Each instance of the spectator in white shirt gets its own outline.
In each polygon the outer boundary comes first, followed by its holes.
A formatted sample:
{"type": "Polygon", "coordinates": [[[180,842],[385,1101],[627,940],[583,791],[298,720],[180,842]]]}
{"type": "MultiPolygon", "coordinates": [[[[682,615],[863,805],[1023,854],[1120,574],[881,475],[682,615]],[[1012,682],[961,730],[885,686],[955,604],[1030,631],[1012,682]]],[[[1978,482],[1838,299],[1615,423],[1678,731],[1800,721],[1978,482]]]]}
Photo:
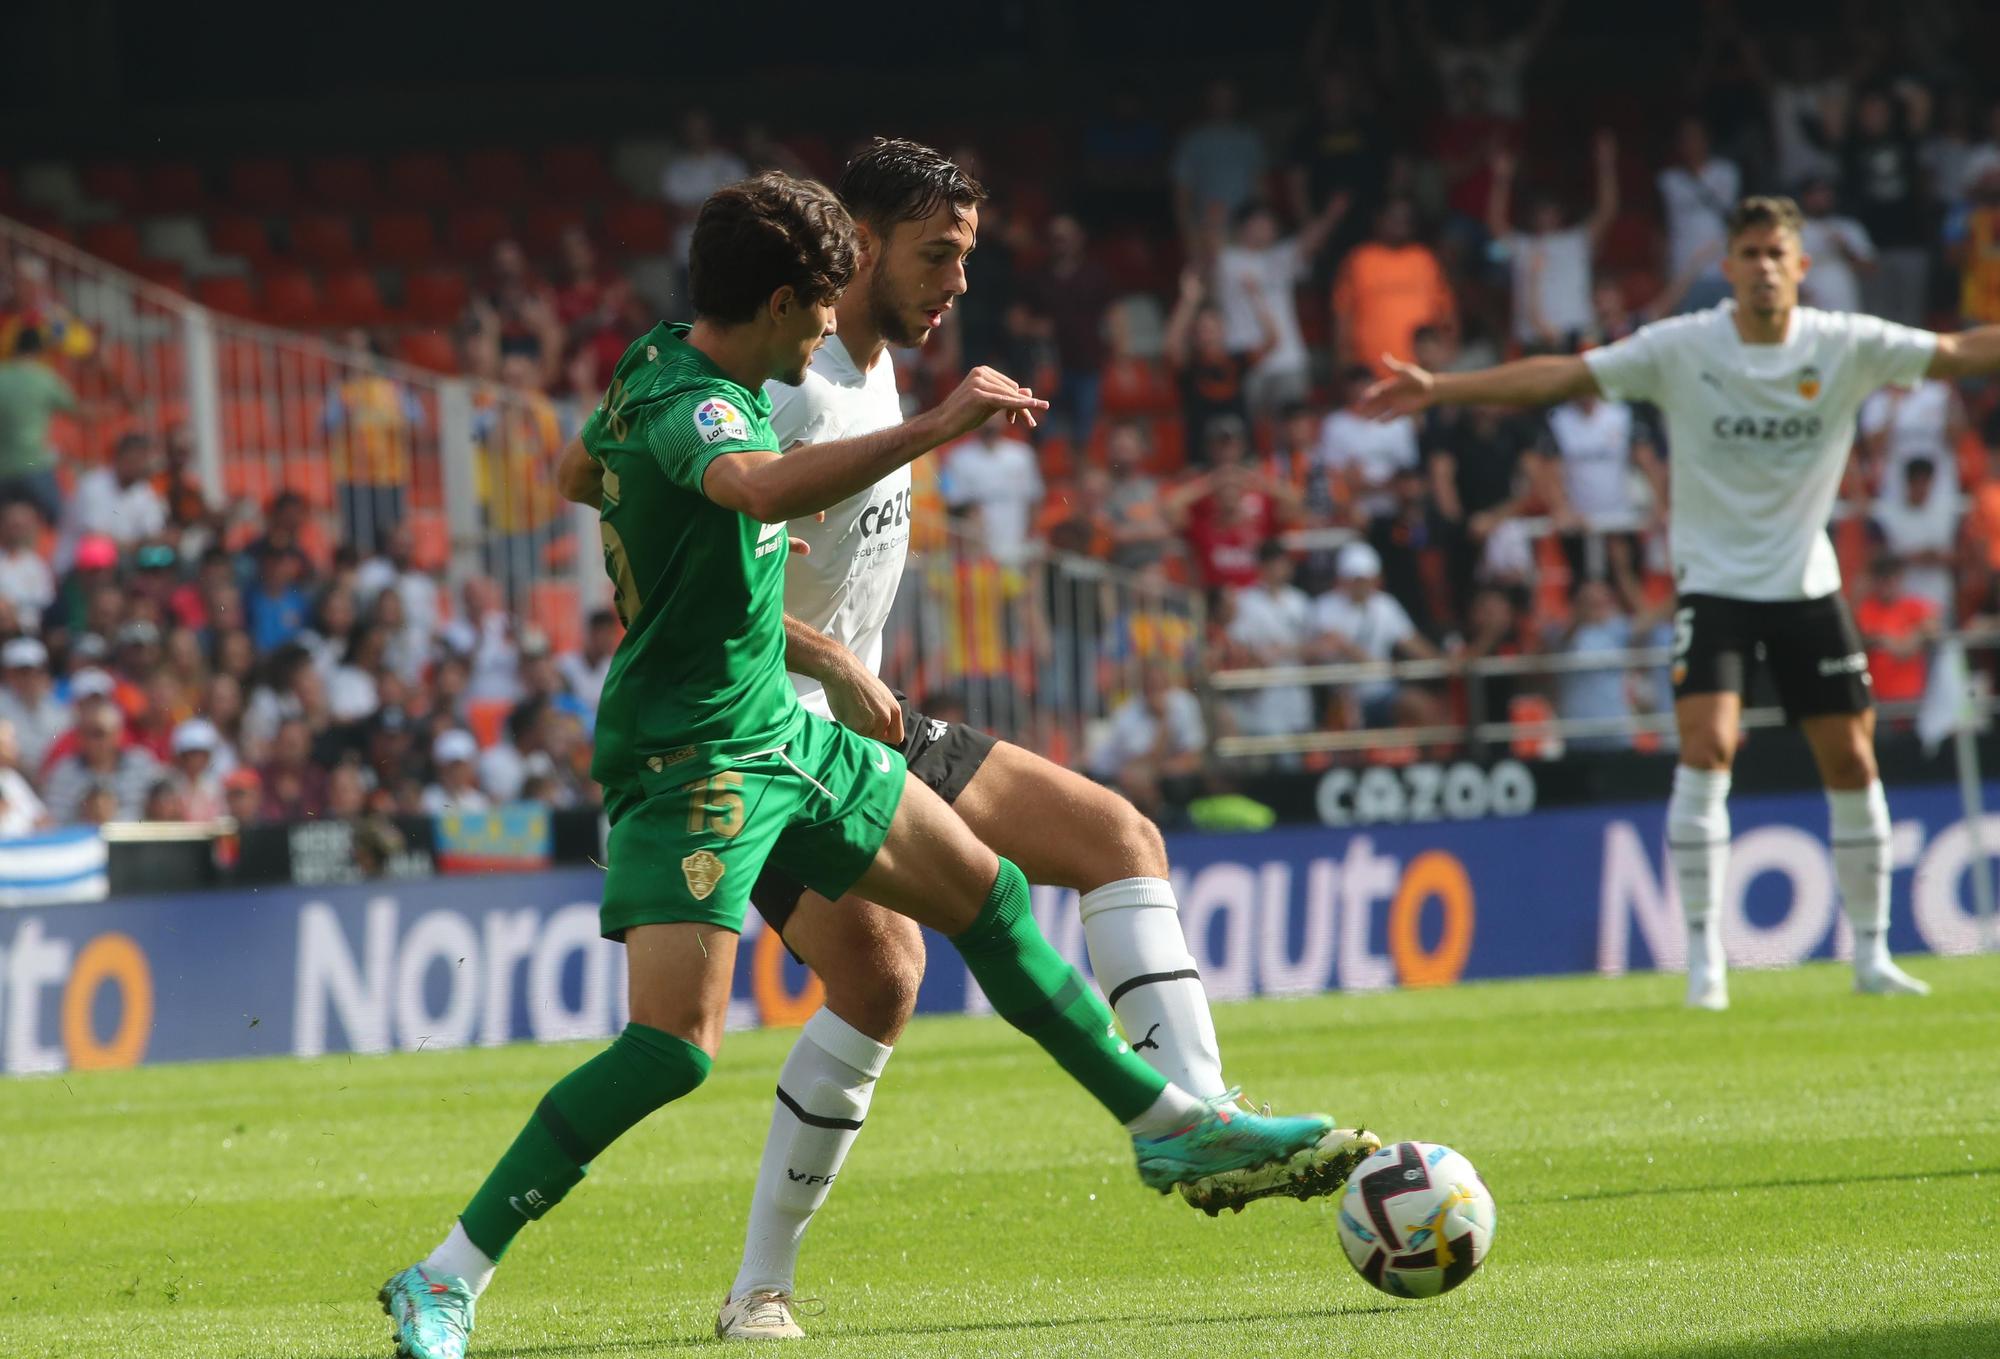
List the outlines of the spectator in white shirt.
{"type": "Polygon", "coordinates": [[[1956,617],[1956,585],[1962,506],[1955,477],[1939,477],[1935,461],[1918,455],[1903,463],[1900,486],[1885,486],[1870,515],[1885,552],[1904,570],[1904,591],[1928,600],[1947,623],[1956,617]]]}
{"type": "Polygon", "coordinates": [[[614,612],[608,609],[593,611],[588,620],[581,652],[565,653],[557,658],[558,669],[569,691],[594,717],[613,658],[622,635],[622,628],[614,612]]]}
{"type": "Polygon", "coordinates": [[[21,753],[15,729],[10,722],[0,718],[0,839],[12,839],[31,834],[53,824],[44,805],[20,770],[21,753]]]}
{"type": "Polygon", "coordinates": [[[1018,566],[1026,559],[1031,542],[1030,529],[1035,508],[1041,503],[1044,488],[1033,447],[1009,435],[1005,412],[990,418],[978,431],[952,449],[945,464],[943,491],[953,509],[978,508],[987,549],[994,559],[1006,566],[1018,566]]]}
{"type": "Polygon", "coordinates": [[[21,500],[8,503],[0,513],[0,596],[12,605],[19,625],[29,632],[39,632],[42,612],[55,600],[55,576],[39,545],[43,524],[39,509],[29,501],[21,500]]]}
{"type": "MultiPolygon", "coordinates": [[[[1382,566],[1378,552],[1366,543],[1352,542],[1342,547],[1337,560],[1335,586],[1314,603],[1315,659],[1348,663],[1387,662],[1399,658],[1438,659],[1442,653],[1418,631],[1403,605],[1380,588],[1382,566]]],[[[1441,704],[1426,690],[1384,678],[1358,682],[1344,696],[1350,708],[1348,725],[1372,727],[1433,725],[1442,715],[1441,704]]]]}
{"type": "Polygon", "coordinates": [[[1511,200],[1517,163],[1512,151],[1500,150],[1493,157],[1487,227],[1512,264],[1513,338],[1523,343],[1554,347],[1567,344],[1571,336],[1592,329],[1594,318],[1591,292],[1594,251],[1618,215],[1619,207],[1615,138],[1601,129],[1594,140],[1596,194],[1592,214],[1582,223],[1566,223],[1559,201],[1549,193],[1536,194],[1530,203],[1528,232],[1516,232],[1511,225],[1511,200]]]}
{"type": "Polygon", "coordinates": [[[1215,301],[1222,316],[1225,344],[1230,353],[1246,357],[1259,355],[1247,376],[1244,395],[1253,415],[1267,415],[1284,405],[1305,400],[1310,383],[1308,350],[1302,335],[1296,297],[1297,286],[1311,276],[1314,261],[1351,204],[1350,195],[1336,192],[1321,213],[1296,234],[1281,239],[1275,211],[1255,200],[1238,211],[1231,243],[1218,252],[1215,267],[1215,301]]]}
{"type": "Polygon", "coordinates": [[[1356,363],[1344,373],[1345,404],[1324,418],[1314,456],[1314,466],[1331,478],[1341,479],[1350,491],[1349,499],[1364,520],[1392,512],[1396,504],[1389,488],[1398,470],[1420,466],[1417,426],[1410,416],[1378,421],[1358,412],[1358,403],[1375,378],[1369,367],[1356,363]]]}
{"type": "Polygon", "coordinates": [[[116,446],[110,466],[97,469],[80,477],[69,505],[69,522],[60,563],[65,566],[73,559],[76,541],[87,535],[98,534],[109,538],[122,549],[163,533],[167,523],[167,507],[150,480],[155,460],[154,444],[147,435],[134,433],[123,436],[116,446]]]}
{"type": "Polygon", "coordinates": [[[1649,433],[1629,405],[1586,394],[1549,412],[1544,443],[1555,475],[1544,480],[1543,493],[1569,563],[1572,580],[1609,579],[1626,609],[1640,608],[1640,576],[1643,563],[1641,534],[1652,511],[1664,509],[1667,491],[1666,467],[1655,453],[1649,433]],[[1637,476],[1650,488],[1650,507],[1639,496],[1637,476]]]}
{"type": "Polygon", "coordinates": [[[1876,268],[1876,250],[1866,229],[1858,220],[1838,213],[1835,186],[1831,178],[1819,177],[1806,184],[1799,200],[1805,219],[1800,231],[1801,247],[1812,263],[1800,289],[1803,302],[1826,311],[1852,312],[1861,310],[1861,277],[1876,268]]]}
{"type": "Polygon", "coordinates": [[[436,779],[422,794],[422,807],[430,815],[441,815],[450,812],[477,812],[490,810],[494,803],[479,786],[475,762],[479,754],[478,742],[468,731],[453,729],[439,734],[433,744],[432,757],[436,779]]]}
{"type": "Polygon", "coordinates": [[[400,661],[398,668],[406,680],[415,680],[430,657],[431,645],[442,621],[442,594],[437,579],[414,564],[415,536],[408,523],[400,523],[389,531],[383,554],[363,561],[356,574],[355,586],[358,602],[370,608],[383,592],[393,586],[402,606],[402,642],[391,649],[400,661]],[[403,665],[414,665],[416,669],[405,672],[403,665]]]}
{"type": "MultiPolygon", "coordinates": [[[[1295,567],[1290,553],[1280,542],[1268,541],[1259,549],[1259,583],[1235,592],[1234,613],[1227,630],[1228,640],[1241,652],[1243,662],[1258,668],[1302,664],[1314,636],[1312,600],[1293,583],[1295,567]]],[[[1315,726],[1310,691],[1303,685],[1272,685],[1235,696],[1230,702],[1239,732],[1250,735],[1286,735],[1309,731],[1315,726]]]]}
{"type": "Polygon", "coordinates": [[[162,772],[159,762],[140,746],[120,746],[125,734],[123,716],[115,703],[106,698],[97,698],[79,708],[77,723],[79,736],[77,752],[58,761],[48,774],[45,785],[49,810],[59,823],[74,824],[84,815],[84,799],[94,788],[108,788],[113,798],[112,812],[116,819],[131,820],[140,814],[146,797],[162,772]]]}
{"type": "Polygon", "coordinates": [[[693,109],[683,119],[680,148],[668,159],[662,174],[662,195],[684,220],[674,241],[677,258],[684,264],[692,234],[692,224],[699,207],[715,190],[748,177],[749,168],[742,158],[716,142],[713,121],[705,111],[693,109]]]}
{"type": "Polygon", "coordinates": [[[1122,790],[1140,809],[1154,816],[1168,803],[1183,804],[1195,794],[1207,740],[1199,701],[1164,664],[1149,662],[1141,673],[1141,692],[1129,698],[1113,712],[1105,731],[1090,753],[1088,767],[1093,776],[1122,790]]]}
{"type": "Polygon", "coordinates": [[[187,820],[208,821],[219,819],[226,813],[222,773],[215,758],[222,744],[221,732],[206,718],[191,718],[177,725],[171,739],[172,763],[182,795],[187,820]]]}
{"type": "MultiPolygon", "coordinates": [[[[1449,38],[1432,24],[1427,0],[1412,0],[1406,10],[1417,40],[1435,66],[1440,84],[1447,92],[1458,92],[1467,73],[1478,76],[1489,90],[1488,104],[1494,113],[1512,118],[1523,116],[1524,73],[1558,20],[1564,0],[1541,0],[1528,24],[1511,35],[1492,32],[1487,6],[1479,4],[1460,7],[1449,30],[1449,38]]],[[[1452,106],[1454,114],[1467,110],[1452,106]]]]}
{"type": "Polygon", "coordinates": [[[442,638],[452,651],[466,659],[469,674],[465,697],[468,701],[505,699],[511,702],[519,697],[519,649],[515,640],[513,617],[507,612],[499,585],[489,577],[468,577],[463,588],[465,617],[451,621],[442,631],[442,638]]]}
{"type": "Polygon", "coordinates": [[[24,766],[38,769],[51,745],[73,723],[69,706],[56,696],[49,669],[48,653],[43,643],[32,637],[16,637],[6,642],[0,649],[0,718],[12,723],[24,766]]]}
{"type": "Polygon", "coordinates": [[[1712,154],[1708,131],[1701,119],[1691,116],[1681,121],[1677,139],[1677,162],[1660,172],[1656,182],[1667,213],[1668,274],[1675,287],[1687,283],[1683,306],[1690,310],[1711,306],[1727,293],[1719,268],[1726,241],[1726,220],[1740,195],[1741,173],[1734,162],[1712,154]]]}
{"type": "Polygon", "coordinates": [[[1893,495],[1904,481],[1904,465],[1916,457],[1930,458],[1938,467],[1955,466],[1956,451],[1969,429],[1969,420],[1962,400],[1955,385],[1926,377],[1908,387],[1884,387],[1863,401],[1857,423],[1863,468],[1872,485],[1885,495],[1893,495]]]}

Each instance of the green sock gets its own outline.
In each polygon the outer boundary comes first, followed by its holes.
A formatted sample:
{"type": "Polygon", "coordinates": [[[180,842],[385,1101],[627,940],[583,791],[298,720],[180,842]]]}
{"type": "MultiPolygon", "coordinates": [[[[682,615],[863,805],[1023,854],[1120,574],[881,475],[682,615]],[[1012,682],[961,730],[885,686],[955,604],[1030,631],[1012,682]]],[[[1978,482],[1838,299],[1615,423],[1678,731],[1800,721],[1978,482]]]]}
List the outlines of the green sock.
{"type": "Polygon", "coordinates": [[[999,873],[984,908],[971,926],[951,940],[998,1014],[1039,1044],[1122,1123],[1129,1123],[1156,1103],[1167,1083],[1117,1036],[1112,1014],[1096,992],[1043,938],[1031,912],[1028,882],[1015,864],[1001,857],[999,873]]]}
{"type": "Polygon", "coordinates": [[[711,1058],[698,1047],[661,1030],[631,1022],[611,1046],[563,1078],[550,1090],[460,1217],[468,1239],[490,1258],[498,1261],[522,1226],[551,1210],[583,1177],[588,1164],[615,1140],[656,1109],[698,1087],[710,1070],[711,1058]]]}

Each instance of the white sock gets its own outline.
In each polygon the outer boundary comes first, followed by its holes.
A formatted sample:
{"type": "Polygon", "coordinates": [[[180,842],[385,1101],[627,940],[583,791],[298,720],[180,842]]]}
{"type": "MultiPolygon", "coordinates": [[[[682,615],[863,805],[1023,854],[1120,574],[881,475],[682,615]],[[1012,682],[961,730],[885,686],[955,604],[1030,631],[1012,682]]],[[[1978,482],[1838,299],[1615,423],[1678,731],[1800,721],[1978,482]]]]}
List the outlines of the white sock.
{"type": "Polygon", "coordinates": [[[1137,1117],[1126,1123],[1126,1128],[1136,1136],[1152,1138],[1168,1136],[1186,1129],[1205,1110],[1204,1102],[1175,1084],[1169,1083],[1151,1106],[1137,1117]]]}
{"type": "Polygon", "coordinates": [[[1878,779],[1862,790],[1829,790],[1830,832],[1833,862],[1844,909],[1855,936],[1854,964],[1862,972],[1888,963],[1887,933],[1890,899],[1889,841],[1891,825],[1883,787],[1878,779]]]}
{"type": "Polygon", "coordinates": [[[891,1047],[874,1041],[824,1008],[809,1017],[783,1066],[750,1213],[742,1263],[730,1296],[740,1296],[753,1288],[792,1292],[799,1248],[808,1223],[823,1202],[865,1119],[875,1084],[892,1052],[891,1047]]]}
{"type": "Polygon", "coordinates": [[[424,1268],[431,1273],[458,1277],[463,1280],[477,1298],[489,1285],[496,1268],[496,1262],[488,1257],[467,1237],[461,1224],[455,1221],[449,1234],[424,1262],[424,1268]]]}
{"type": "Polygon", "coordinates": [[[1225,1092],[1218,1045],[1206,996],[1183,932],[1173,889],[1165,879],[1137,877],[1110,882],[1081,895],[1080,911],[1092,969],[1134,1050],[1167,1079],[1197,1097],[1210,1098],[1225,1092]]]}
{"type": "Polygon", "coordinates": [[[1726,801],[1733,778],[1728,771],[1704,771],[1677,764],[1667,816],[1667,840],[1688,928],[1689,976],[1719,976],[1725,966],[1720,931],[1720,901],[1726,879],[1731,830],[1726,801]]]}

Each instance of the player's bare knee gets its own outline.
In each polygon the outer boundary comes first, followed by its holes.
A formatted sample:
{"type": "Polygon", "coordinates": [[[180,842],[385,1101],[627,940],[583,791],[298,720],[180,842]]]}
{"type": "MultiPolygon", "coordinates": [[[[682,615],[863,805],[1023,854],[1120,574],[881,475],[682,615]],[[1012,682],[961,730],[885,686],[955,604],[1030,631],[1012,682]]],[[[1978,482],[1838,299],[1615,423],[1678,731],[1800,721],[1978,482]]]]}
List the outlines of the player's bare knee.
{"type": "Polygon", "coordinates": [[[1164,878],[1168,871],[1168,858],[1163,838],[1156,823],[1129,801],[1106,790],[1106,800],[1114,805],[1110,814],[1111,834],[1107,839],[1106,851],[1097,857],[1102,861],[1099,872],[1084,874],[1094,881],[1077,883],[1082,891],[1124,878],[1139,877],[1164,878]]]}
{"type": "Polygon", "coordinates": [[[861,1033],[878,1042],[890,1045],[898,1038],[913,1014],[922,977],[921,960],[912,965],[904,955],[877,958],[875,967],[843,973],[826,979],[825,1007],[861,1033]]]}

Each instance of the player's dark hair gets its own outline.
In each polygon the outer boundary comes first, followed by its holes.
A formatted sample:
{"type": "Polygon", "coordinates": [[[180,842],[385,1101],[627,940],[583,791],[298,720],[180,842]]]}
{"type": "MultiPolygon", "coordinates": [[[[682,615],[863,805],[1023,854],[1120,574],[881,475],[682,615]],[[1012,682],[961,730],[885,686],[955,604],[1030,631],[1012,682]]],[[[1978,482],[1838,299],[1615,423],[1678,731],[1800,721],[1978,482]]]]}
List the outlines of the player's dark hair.
{"type": "Polygon", "coordinates": [[[1727,222],[1727,238],[1732,241],[1744,231],[1757,228],[1779,228],[1789,230],[1796,234],[1801,231],[1804,218],[1796,202],[1791,197],[1758,195],[1742,199],[1731,212],[1727,222]]]}
{"type": "Polygon", "coordinates": [[[882,231],[904,222],[922,220],[948,205],[957,217],[987,198],[986,189],[943,153],[913,140],[878,138],[846,164],[837,191],[852,217],[882,231]]]}
{"type": "Polygon", "coordinates": [[[696,315],[727,324],[750,322],[778,289],[790,286],[802,302],[827,304],[837,300],[853,278],[856,263],[854,227],[846,210],[826,186],[773,171],[719,189],[706,200],[697,216],[690,248],[690,300],[696,315]]]}

